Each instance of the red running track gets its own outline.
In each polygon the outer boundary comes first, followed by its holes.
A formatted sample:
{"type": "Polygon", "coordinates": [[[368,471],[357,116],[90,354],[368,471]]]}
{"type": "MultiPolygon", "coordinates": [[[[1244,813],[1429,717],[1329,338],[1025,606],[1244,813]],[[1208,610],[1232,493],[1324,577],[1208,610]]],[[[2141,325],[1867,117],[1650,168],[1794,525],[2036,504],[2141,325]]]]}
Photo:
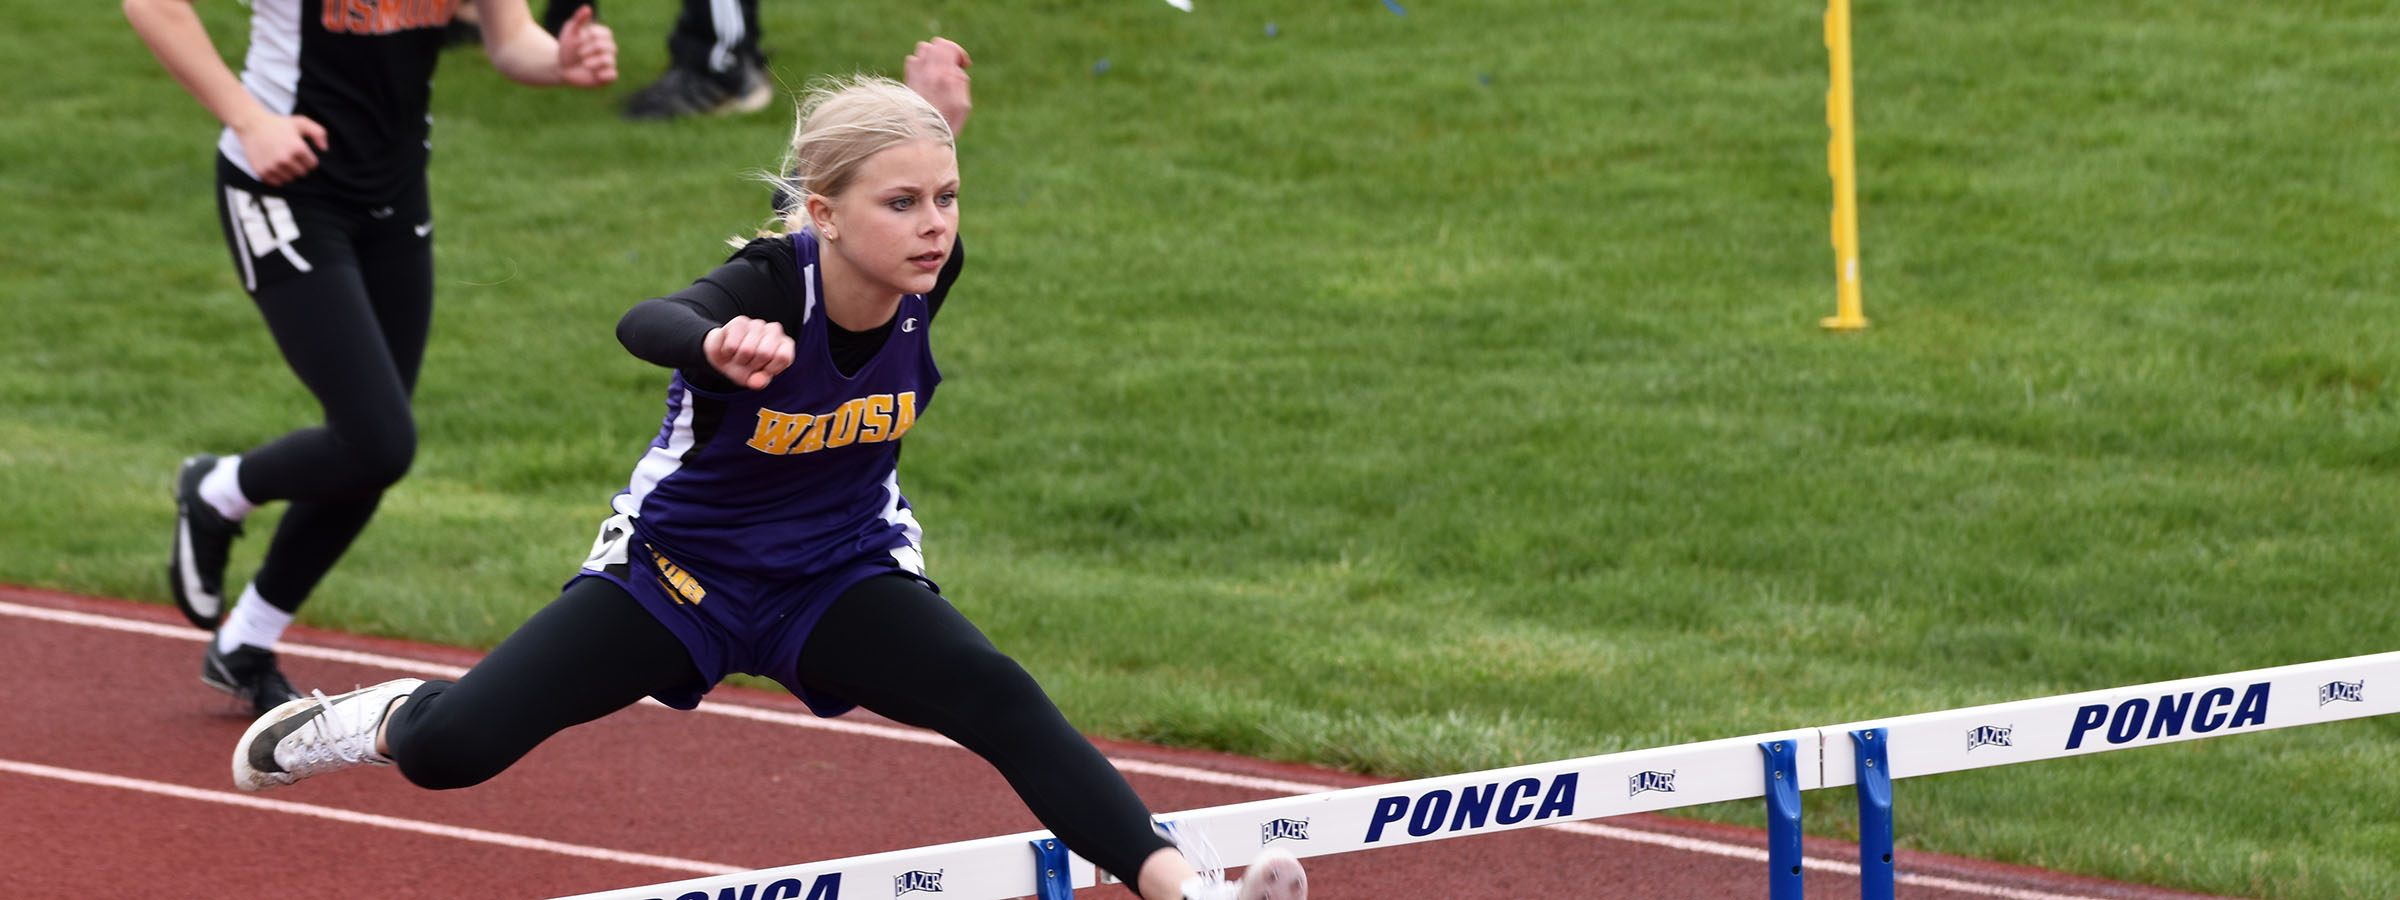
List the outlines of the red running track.
{"type": "MultiPolygon", "coordinates": [[[[261,795],[236,792],[229,777],[230,750],[251,716],[197,679],[203,635],[169,608],[0,586],[0,675],[10,687],[0,711],[0,892],[12,898],[252,898],[317,896],[375,898],[547,898],[1040,829],[989,765],[940,738],[863,714],[817,721],[785,694],[721,687],[699,711],[681,713],[648,703],[560,735],[492,782],[459,792],[422,792],[388,769],[327,778],[261,795]]],[[[1644,814],[1307,860],[1317,900],[1561,897],[1618,900],[1765,898],[1764,832],[1644,814]]],[[[1376,782],[1339,772],[1119,742],[1099,743],[1158,813],[1376,782]]],[[[1912,900],[2205,900],[2194,895],[1902,850],[1898,896],[1912,900]]],[[[473,652],[294,627],[282,649],[286,671],[299,686],[333,692],[405,675],[443,677],[474,662],[473,652]]],[[[1811,839],[1808,898],[1856,898],[1855,845],[1811,839]]],[[[1086,900],[1132,896],[1111,885],[1078,892],[1086,900]]]]}

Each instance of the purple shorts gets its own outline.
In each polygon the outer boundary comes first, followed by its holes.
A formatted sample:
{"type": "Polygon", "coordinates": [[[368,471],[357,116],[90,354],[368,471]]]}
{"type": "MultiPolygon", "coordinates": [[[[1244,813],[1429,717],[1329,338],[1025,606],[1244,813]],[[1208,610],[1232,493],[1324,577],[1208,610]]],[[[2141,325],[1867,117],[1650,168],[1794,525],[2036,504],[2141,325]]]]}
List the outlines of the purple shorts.
{"type": "Polygon", "coordinates": [[[931,580],[904,567],[892,554],[866,555],[821,572],[799,573],[770,580],[710,569],[706,560],[667,559],[638,537],[629,539],[624,561],[595,568],[590,563],[567,583],[587,577],[604,578],[622,587],[685,645],[701,678],[700,685],[656,693],[654,698],[671,707],[688,710],[697,706],[702,696],[730,673],[767,677],[784,686],[820,717],[834,717],[856,707],[847,699],[806,689],[798,680],[798,656],[818,621],[844,591],[872,577],[895,574],[915,578],[938,591],[931,580]]]}

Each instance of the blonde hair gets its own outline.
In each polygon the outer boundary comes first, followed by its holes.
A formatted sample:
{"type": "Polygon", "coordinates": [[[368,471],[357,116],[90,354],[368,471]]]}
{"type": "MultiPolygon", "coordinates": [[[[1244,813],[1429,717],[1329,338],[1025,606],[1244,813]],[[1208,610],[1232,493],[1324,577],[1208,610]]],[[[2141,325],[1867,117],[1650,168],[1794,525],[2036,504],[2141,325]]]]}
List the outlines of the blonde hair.
{"type": "Polygon", "coordinates": [[[799,103],[793,135],[779,170],[763,177],[777,188],[779,222],[788,225],[795,218],[804,220],[807,196],[835,197],[847,189],[866,160],[887,148],[920,139],[953,146],[956,139],[947,120],[931,103],[899,81],[879,76],[853,76],[813,82],[799,103]]]}

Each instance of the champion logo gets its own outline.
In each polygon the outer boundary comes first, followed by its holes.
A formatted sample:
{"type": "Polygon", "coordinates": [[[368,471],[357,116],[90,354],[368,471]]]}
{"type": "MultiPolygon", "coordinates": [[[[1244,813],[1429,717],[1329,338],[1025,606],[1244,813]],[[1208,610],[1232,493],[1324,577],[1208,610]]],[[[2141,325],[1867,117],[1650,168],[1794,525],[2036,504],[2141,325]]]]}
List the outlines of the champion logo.
{"type": "Polygon", "coordinates": [[[1675,792],[1675,772],[1644,771],[1629,777],[1629,797],[1648,791],[1675,792]]]}
{"type": "Polygon", "coordinates": [[[901,326],[901,331],[905,333],[917,331],[917,319],[910,317],[903,320],[901,326]]]}
{"type": "Polygon", "coordinates": [[[1967,750],[1971,751],[1986,746],[2013,747],[2013,727],[1983,725],[1970,730],[1967,735],[1967,750]]]}
{"type": "Polygon", "coordinates": [[[894,876],[894,897],[913,892],[942,892],[943,871],[931,871],[914,870],[894,876]]]}
{"type": "Polygon", "coordinates": [[[2318,691],[2320,706],[2336,701],[2364,703],[2363,680],[2348,682],[2334,681],[2321,686],[2318,691]]]}
{"type": "Polygon", "coordinates": [[[1309,839],[1308,829],[1310,820],[1300,819],[1278,818],[1261,824],[1261,845],[1280,840],[1294,840],[1305,841],[1309,839]]]}

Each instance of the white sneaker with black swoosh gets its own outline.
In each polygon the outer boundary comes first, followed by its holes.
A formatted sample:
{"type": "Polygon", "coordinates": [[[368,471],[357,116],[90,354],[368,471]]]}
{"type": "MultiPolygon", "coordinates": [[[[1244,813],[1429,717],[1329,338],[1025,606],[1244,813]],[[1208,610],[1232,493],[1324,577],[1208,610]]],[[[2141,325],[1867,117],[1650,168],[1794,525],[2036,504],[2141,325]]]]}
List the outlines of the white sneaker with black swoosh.
{"type": "Polygon", "coordinates": [[[232,757],[232,776],[240,790],[254,792],[294,783],[305,778],[364,765],[389,766],[393,761],[375,749],[378,737],[393,706],[424,684],[422,679],[404,678],[329,697],[320,692],[281,704],[251,724],[238,743],[232,757]]]}

